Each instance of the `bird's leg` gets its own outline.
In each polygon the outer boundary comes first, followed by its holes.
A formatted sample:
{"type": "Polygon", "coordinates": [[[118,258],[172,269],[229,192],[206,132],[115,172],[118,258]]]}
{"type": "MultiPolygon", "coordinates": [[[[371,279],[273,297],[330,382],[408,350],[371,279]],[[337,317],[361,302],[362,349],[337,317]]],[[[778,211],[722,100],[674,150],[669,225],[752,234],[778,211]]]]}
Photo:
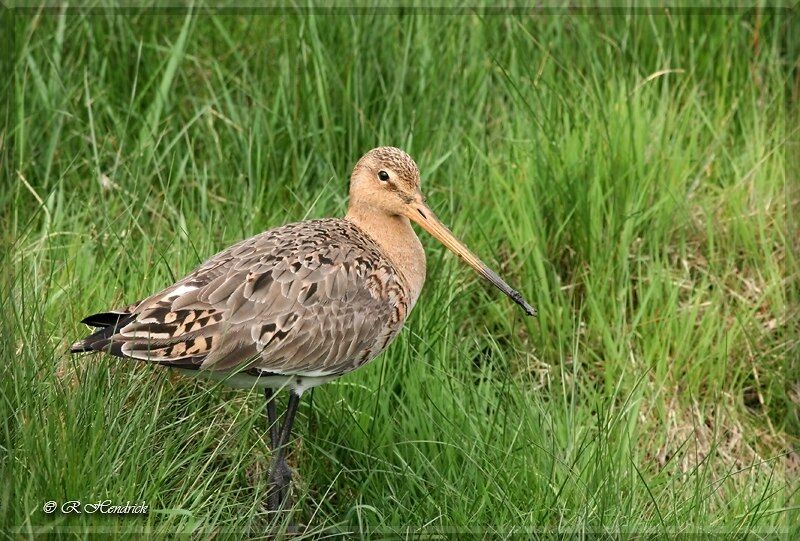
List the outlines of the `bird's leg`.
{"type": "Polygon", "coordinates": [[[276,451],[279,446],[279,428],[275,400],[275,391],[267,386],[264,390],[266,401],[266,408],[268,423],[268,428],[270,432],[271,446],[272,452],[276,451]]]}
{"type": "MultiPolygon", "coordinates": [[[[275,457],[280,445],[280,426],[278,423],[278,419],[276,407],[276,393],[272,388],[266,387],[264,391],[266,402],[266,411],[268,423],[268,429],[270,433],[270,449],[275,457]]],[[[281,478],[287,474],[286,469],[283,468],[274,475],[270,469],[270,492],[276,490],[273,481],[273,477],[281,478]]],[[[283,494],[279,494],[278,500],[283,502],[283,494]]],[[[268,501],[271,510],[273,509],[270,501],[268,501]]],[[[285,466],[285,460],[282,464],[285,466]]],[[[291,475],[289,471],[288,475],[291,475]]]]}
{"type": "Polygon", "coordinates": [[[288,490],[291,479],[291,472],[285,461],[285,451],[289,440],[294,419],[300,400],[300,396],[291,391],[282,428],[280,432],[278,446],[274,450],[275,456],[269,478],[268,508],[273,511],[279,510],[285,499],[288,494],[288,490]]]}

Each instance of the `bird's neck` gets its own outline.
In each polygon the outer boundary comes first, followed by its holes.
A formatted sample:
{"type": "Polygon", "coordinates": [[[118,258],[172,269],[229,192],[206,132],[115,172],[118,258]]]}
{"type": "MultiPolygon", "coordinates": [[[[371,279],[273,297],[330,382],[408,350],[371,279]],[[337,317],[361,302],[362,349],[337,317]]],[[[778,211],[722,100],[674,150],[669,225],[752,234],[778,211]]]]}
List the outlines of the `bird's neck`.
{"type": "Polygon", "coordinates": [[[425,254],[421,244],[407,217],[377,212],[371,209],[351,205],[346,215],[345,219],[356,225],[366,233],[380,248],[404,279],[409,289],[408,293],[410,300],[409,311],[416,301],[425,281],[426,269],[425,254]]]}

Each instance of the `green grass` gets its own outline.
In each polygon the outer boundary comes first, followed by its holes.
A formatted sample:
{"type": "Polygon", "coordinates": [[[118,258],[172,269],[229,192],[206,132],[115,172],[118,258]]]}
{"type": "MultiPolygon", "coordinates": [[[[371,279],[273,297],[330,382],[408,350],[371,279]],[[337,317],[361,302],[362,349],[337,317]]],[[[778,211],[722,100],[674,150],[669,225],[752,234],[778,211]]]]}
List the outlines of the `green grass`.
{"type": "Polygon", "coordinates": [[[456,532],[800,533],[800,372],[790,353],[798,354],[796,224],[787,219],[798,200],[790,154],[797,151],[797,74],[796,12],[765,10],[471,12],[283,12],[79,11],[4,11],[8,75],[0,136],[2,181],[0,441],[0,528],[15,536],[37,533],[193,533],[197,537],[278,531],[293,520],[304,532],[399,536],[456,532]],[[85,315],[147,296],[234,241],[292,220],[344,214],[350,169],[363,152],[384,143],[403,147],[419,162],[429,204],[460,237],[535,305],[541,316],[534,320],[485,284],[426,234],[429,280],[401,336],[378,361],[303,398],[290,463],[296,468],[295,503],[290,515],[275,519],[264,510],[268,459],[262,397],[109,357],[70,357],[67,345],[87,332],[79,322],[85,315]],[[146,501],[152,512],[140,517],[44,514],[44,501],[146,501]]]}

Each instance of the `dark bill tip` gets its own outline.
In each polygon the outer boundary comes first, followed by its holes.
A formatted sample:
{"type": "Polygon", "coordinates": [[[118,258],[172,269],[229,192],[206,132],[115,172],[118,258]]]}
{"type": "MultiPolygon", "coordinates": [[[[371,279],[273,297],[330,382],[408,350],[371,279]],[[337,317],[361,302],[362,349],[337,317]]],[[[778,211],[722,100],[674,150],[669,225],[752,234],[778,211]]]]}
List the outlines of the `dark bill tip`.
{"type": "Polygon", "coordinates": [[[538,316],[538,312],[534,307],[527,303],[520,293],[516,290],[512,290],[511,294],[509,295],[512,300],[522,307],[525,312],[528,316],[538,316]]]}
{"type": "Polygon", "coordinates": [[[481,274],[483,274],[488,280],[522,308],[528,316],[537,316],[538,314],[537,310],[529,304],[526,301],[518,291],[512,288],[493,271],[484,265],[481,274]]]}

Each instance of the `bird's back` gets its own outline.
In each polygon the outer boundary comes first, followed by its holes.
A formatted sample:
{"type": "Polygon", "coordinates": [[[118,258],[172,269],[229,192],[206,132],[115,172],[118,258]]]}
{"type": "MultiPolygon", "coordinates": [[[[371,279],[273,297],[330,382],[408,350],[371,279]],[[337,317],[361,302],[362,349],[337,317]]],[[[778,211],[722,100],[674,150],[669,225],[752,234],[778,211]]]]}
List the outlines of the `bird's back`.
{"type": "Polygon", "coordinates": [[[239,370],[251,375],[295,375],[331,378],[350,371],[377,356],[398,333],[410,309],[407,287],[401,276],[375,242],[355,224],[343,219],[325,219],[292,223],[258,234],[218,253],[177,283],[127,308],[91,316],[83,321],[99,330],[73,346],[72,351],[106,351],[114,355],[149,361],[173,367],[219,371],[239,370]]]}

